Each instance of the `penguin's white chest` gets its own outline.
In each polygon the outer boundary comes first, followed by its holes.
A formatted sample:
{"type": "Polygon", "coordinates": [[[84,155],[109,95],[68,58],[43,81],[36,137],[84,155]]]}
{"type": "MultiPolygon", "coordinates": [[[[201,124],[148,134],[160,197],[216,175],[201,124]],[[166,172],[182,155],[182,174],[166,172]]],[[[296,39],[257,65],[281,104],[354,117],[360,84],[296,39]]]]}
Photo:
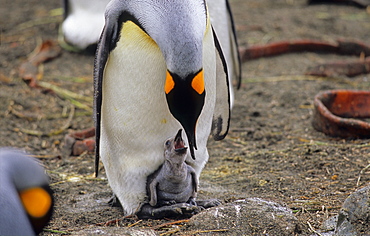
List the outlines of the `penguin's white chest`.
{"type": "MultiPolygon", "coordinates": [[[[110,54],[105,70],[103,86],[102,127],[101,141],[102,152],[108,152],[114,159],[115,164],[129,165],[134,164],[134,168],[141,167],[150,171],[161,163],[163,159],[163,144],[165,139],[175,134],[173,131],[180,127],[178,123],[169,112],[166,102],[164,90],[164,81],[166,70],[166,66],[161,52],[153,40],[132,22],[128,21],[123,25],[122,30],[121,37],[116,47],[110,54]]],[[[106,159],[107,155],[103,154],[102,157],[103,161],[106,159]]]]}

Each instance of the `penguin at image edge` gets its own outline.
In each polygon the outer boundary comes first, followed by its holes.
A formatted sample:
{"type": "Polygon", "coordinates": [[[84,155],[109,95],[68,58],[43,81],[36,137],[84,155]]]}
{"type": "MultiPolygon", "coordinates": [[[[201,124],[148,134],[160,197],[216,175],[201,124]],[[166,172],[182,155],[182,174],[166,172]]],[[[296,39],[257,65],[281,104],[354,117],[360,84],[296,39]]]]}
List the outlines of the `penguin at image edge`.
{"type": "Polygon", "coordinates": [[[106,6],[110,0],[63,0],[64,18],[62,24],[60,25],[59,32],[58,41],[62,48],[68,51],[79,52],[85,51],[88,52],[95,52],[96,46],[104,26],[104,14],[106,6]]]}
{"type": "Polygon", "coordinates": [[[0,235],[36,235],[40,233],[47,224],[51,218],[54,203],[52,191],[49,186],[49,179],[44,170],[35,159],[18,150],[9,148],[0,148],[0,223],[0,235]]]}
{"type": "Polygon", "coordinates": [[[190,152],[187,157],[187,163],[194,168],[198,179],[203,168],[209,157],[206,145],[211,132],[216,140],[224,139],[228,131],[230,115],[230,100],[227,67],[218,39],[212,28],[205,1],[199,0],[156,1],[112,0],[106,8],[106,23],[99,43],[95,61],[94,81],[95,99],[96,151],[96,174],[100,156],[105,168],[110,186],[120,202],[126,215],[136,213],[146,201],[146,180],[163,162],[163,142],[180,129],[184,129],[190,152]]]}

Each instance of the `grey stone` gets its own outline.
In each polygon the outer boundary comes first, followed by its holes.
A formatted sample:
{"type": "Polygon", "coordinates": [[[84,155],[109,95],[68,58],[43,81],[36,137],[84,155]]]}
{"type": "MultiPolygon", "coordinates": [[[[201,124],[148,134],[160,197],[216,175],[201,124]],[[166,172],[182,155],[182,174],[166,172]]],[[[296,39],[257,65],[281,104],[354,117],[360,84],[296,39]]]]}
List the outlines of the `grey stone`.
{"type": "Polygon", "coordinates": [[[338,219],[335,231],[335,235],[341,236],[342,235],[370,235],[370,200],[369,196],[370,190],[370,185],[351,194],[345,201],[338,215],[338,219]]]}
{"type": "Polygon", "coordinates": [[[334,215],[336,216],[333,216],[329,218],[324,222],[323,223],[321,227],[322,230],[325,231],[334,231],[336,227],[338,218],[338,215],[334,215]]]}
{"type": "Polygon", "coordinates": [[[225,230],[226,234],[232,234],[234,235],[238,233],[243,235],[254,234],[277,235],[293,235],[299,233],[298,221],[289,208],[284,207],[277,203],[257,198],[249,198],[237,201],[205,210],[194,216],[189,220],[189,231],[198,229],[209,230],[225,230]]]}
{"type": "Polygon", "coordinates": [[[157,235],[154,230],[146,229],[122,228],[124,227],[103,227],[105,228],[100,228],[86,229],[78,231],[73,232],[72,235],[82,235],[80,236],[94,235],[115,236],[115,235],[130,236],[155,236],[157,235]]]}
{"type": "Polygon", "coordinates": [[[321,227],[320,229],[325,232],[324,233],[328,232],[331,236],[332,234],[333,236],[334,232],[336,225],[337,227],[338,215],[334,215],[336,216],[333,216],[328,219],[322,223],[321,227]]]}

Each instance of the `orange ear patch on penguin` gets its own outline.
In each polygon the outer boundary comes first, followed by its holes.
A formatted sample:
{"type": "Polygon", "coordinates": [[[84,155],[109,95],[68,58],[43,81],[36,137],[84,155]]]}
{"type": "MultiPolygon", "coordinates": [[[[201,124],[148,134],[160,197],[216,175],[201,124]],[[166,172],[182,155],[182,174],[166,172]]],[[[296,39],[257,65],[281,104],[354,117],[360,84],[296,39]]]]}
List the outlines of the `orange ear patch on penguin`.
{"type": "MultiPolygon", "coordinates": [[[[198,94],[202,94],[203,93],[205,89],[204,78],[203,70],[200,70],[194,77],[192,80],[191,85],[191,86],[198,94]]],[[[168,94],[174,89],[175,85],[175,83],[173,78],[169,71],[167,71],[166,74],[165,86],[164,89],[166,94],[168,94]]]]}
{"type": "Polygon", "coordinates": [[[20,197],[25,209],[29,215],[36,218],[40,218],[43,217],[49,212],[52,205],[52,198],[48,192],[44,189],[40,187],[37,187],[28,189],[25,190],[20,192],[20,197]]]}
{"type": "Polygon", "coordinates": [[[168,70],[166,73],[165,89],[165,93],[167,94],[170,93],[175,86],[175,83],[172,76],[168,70]]]}
{"type": "Polygon", "coordinates": [[[194,77],[191,83],[192,88],[199,94],[201,94],[203,93],[205,89],[204,80],[203,70],[200,70],[194,77]]]}

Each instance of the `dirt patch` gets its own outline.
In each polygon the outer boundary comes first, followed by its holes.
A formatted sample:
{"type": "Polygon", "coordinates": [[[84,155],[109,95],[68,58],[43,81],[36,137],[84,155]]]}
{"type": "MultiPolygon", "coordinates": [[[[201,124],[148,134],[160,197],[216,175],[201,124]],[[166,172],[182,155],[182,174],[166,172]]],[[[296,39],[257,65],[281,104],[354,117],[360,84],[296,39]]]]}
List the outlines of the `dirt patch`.
{"type": "MultiPolygon", "coordinates": [[[[292,209],[302,225],[304,235],[310,234],[308,222],[316,229],[320,228],[322,222],[337,212],[348,195],[355,190],[366,185],[370,179],[370,169],[364,173],[357,187],[357,179],[361,170],[370,163],[369,140],[345,140],[328,137],[312,128],[311,123],[314,96],[320,91],[330,89],[361,89],[366,90],[370,89],[369,75],[363,75],[352,78],[339,77],[333,78],[323,78],[303,76],[306,69],[319,63],[335,60],[348,60],[357,58],[330,54],[301,53],[254,60],[243,64],[243,86],[237,93],[232,116],[230,133],[223,142],[209,141],[210,159],[201,176],[199,198],[215,197],[225,202],[248,197],[257,197],[281,203],[292,209]]],[[[66,157],[61,155],[60,146],[66,131],[48,136],[52,132],[67,124],[72,131],[92,127],[92,103],[82,101],[88,106],[83,109],[72,105],[71,101],[47,91],[31,89],[18,78],[18,67],[42,40],[57,39],[58,27],[62,19],[60,6],[58,1],[5,0],[5,7],[0,9],[0,68],[0,131],[0,146],[12,146],[21,148],[34,154],[42,161],[51,178],[56,200],[55,214],[44,235],[55,235],[59,231],[71,233],[84,229],[104,227],[104,223],[117,219],[110,227],[132,226],[142,228],[155,228],[159,233],[168,232],[174,228],[159,225],[169,221],[138,221],[134,219],[123,219],[120,208],[111,208],[106,203],[112,194],[103,171],[98,179],[92,178],[94,161],[92,154],[85,154],[78,157],[66,157]],[[68,116],[75,107],[74,119],[69,123],[68,116]]],[[[282,40],[309,38],[333,42],[340,38],[360,40],[370,44],[370,17],[366,10],[344,5],[319,5],[307,6],[305,1],[231,0],[240,46],[260,44],[282,40]]],[[[45,64],[42,68],[42,80],[49,83],[87,97],[92,97],[93,56],[63,52],[61,56],[45,64]]],[[[176,225],[186,226],[186,220],[176,225]]],[[[186,232],[186,227],[180,227],[182,231],[186,232]]]]}

